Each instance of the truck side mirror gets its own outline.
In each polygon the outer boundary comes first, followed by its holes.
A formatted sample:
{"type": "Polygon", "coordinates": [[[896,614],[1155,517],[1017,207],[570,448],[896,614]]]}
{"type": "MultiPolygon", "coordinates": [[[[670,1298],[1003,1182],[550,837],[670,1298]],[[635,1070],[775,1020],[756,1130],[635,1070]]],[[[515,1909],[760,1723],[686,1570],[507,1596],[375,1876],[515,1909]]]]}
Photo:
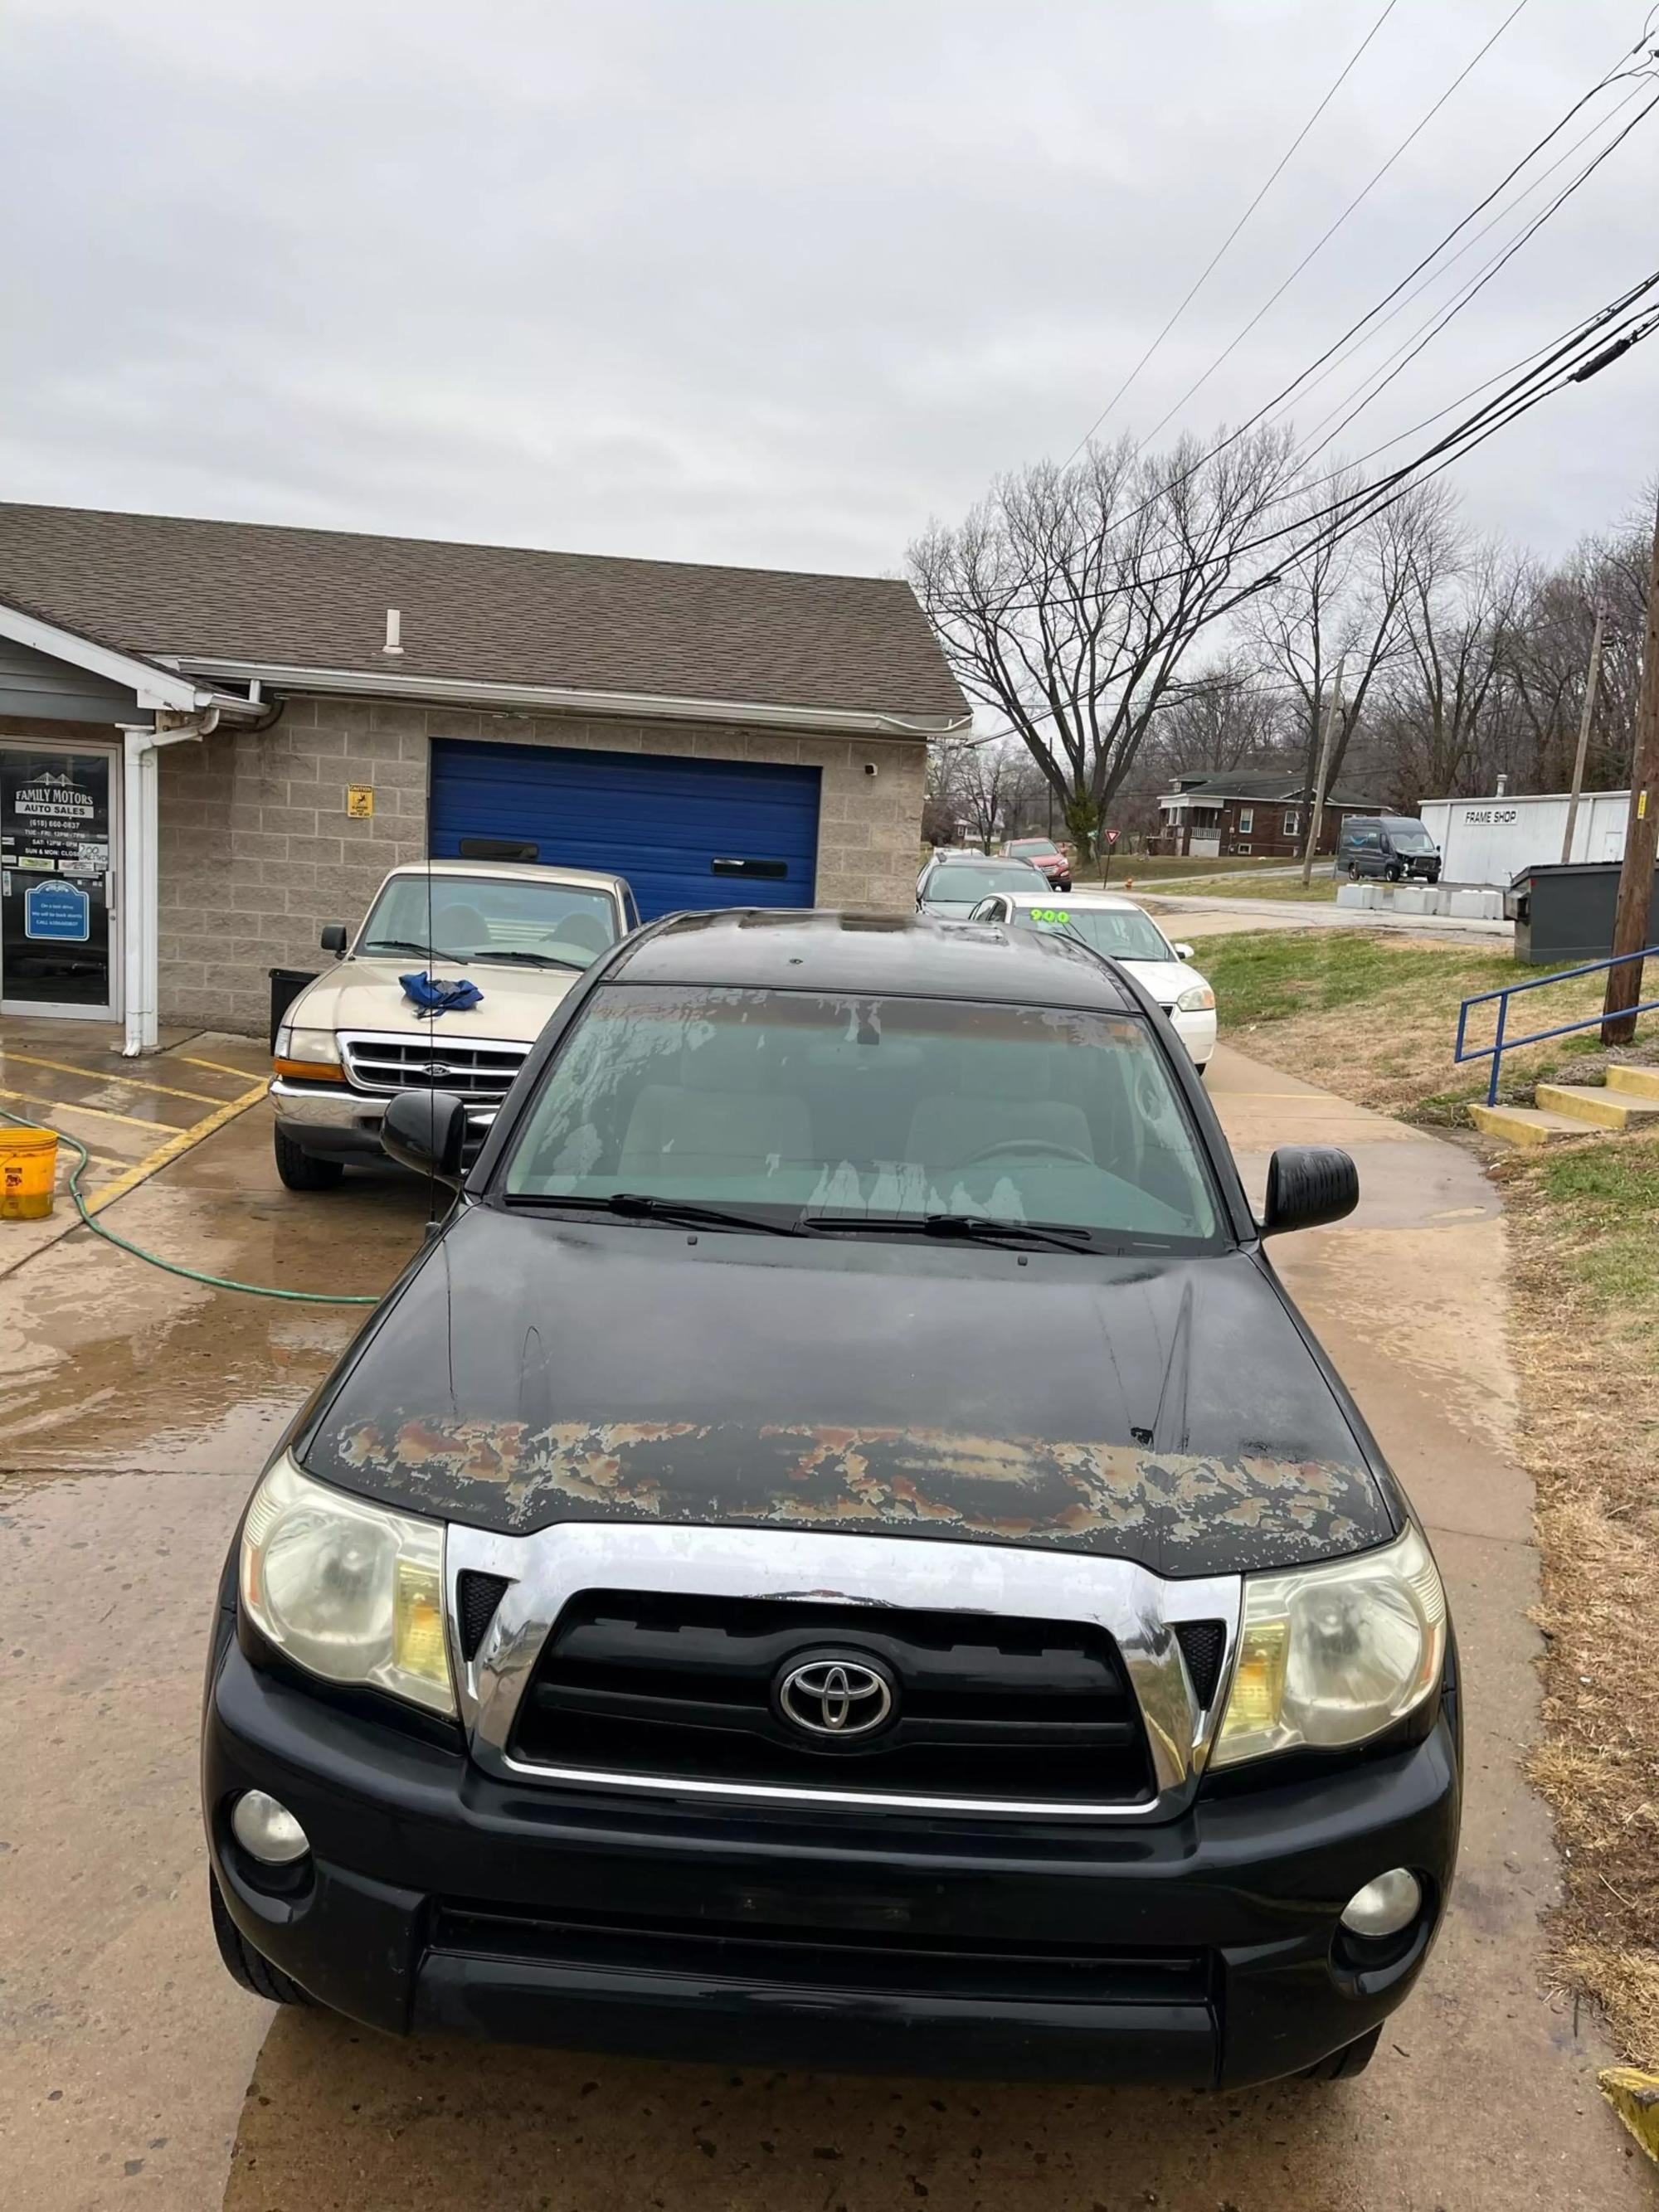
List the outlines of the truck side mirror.
{"type": "Polygon", "coordinates": [[[1185,962],[1189,961],[1194,957],[1194,948],[1189,942],[1175,942],[1171,948],[1174,951],[1178,961],[1185,962]]]}
{"type": "Polygon", "coordinates": [[[1269,1163],[1261,1233],[1264,1237],[1319,1225],[1341,1219],[1353,1211],[1360,1196],[1357,1170],[1351,1155],[1339,1147],[1318,1146],[1293,1146],[1277,1148],[1269,1163]]]}
{"type": "Polygon", "coordinates": [[[345,924],[330,923],[322,927],[319,938],[320,948],[338,957],[345,952],[348,942],[348,931],[345,924]]]}
{"type": "Polygon", "coordinates": [[[380,1130],[382,1148],[390,1158],[422,1176],[430,1176],[459,1189],[463,1180],[463,1158],[467,1133],[466,1106],[460,1096],[440,1091],[410,1091],[398,1093],[387,1104],[380,1130]]]}

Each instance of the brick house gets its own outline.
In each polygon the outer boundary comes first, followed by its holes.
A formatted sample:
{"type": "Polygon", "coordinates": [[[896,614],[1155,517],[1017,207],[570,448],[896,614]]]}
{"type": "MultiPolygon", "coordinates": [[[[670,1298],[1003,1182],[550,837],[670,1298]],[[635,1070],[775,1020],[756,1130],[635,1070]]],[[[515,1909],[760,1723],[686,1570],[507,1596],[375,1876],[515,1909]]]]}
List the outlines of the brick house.
{"type": "Polygon", "coordinates": [[[969,711],[908,586],[886,580],[731,568],[120,514],[0,504],[0,1007],[125,1021],[128,1051],[147,1049],[161,1019],[260,1032],[267,1015],[270,967],[315,968],[319,927],[359,917],[388,866],[504,842],[544,861],[616,870],[629,878],[645,916],[689,907],[817,904],[892,913],[911,909],[928,738],[963,724],[969,711]]]}
{"type": "MultiPolygon", "coordinates": [[[[1149,850],[1163,854],[1209,857],[1302,856],[1307,832],[1310,785],[1295,772],[1252,771],[1196,773],[1177,778],[1171,790],[1158,796],[1159,829],[1149,842],[1149,850]]],[[[1322,816],[1318,852],[1334,855],[1344,817],[1383,811],[1380,803],[1338,787],[1327,794],[1322,816]]]]}

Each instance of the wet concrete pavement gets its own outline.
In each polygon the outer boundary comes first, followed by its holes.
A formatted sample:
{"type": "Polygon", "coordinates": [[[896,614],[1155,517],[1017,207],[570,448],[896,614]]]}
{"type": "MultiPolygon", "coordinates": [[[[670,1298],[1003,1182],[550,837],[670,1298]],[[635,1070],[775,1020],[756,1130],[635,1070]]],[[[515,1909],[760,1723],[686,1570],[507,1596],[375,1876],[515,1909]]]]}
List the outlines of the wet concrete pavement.
{"type": "MultiPolygon", "coordinates": [[[[395,2044],[318,2013],[274,2013],[228,1983],[209,1935],[196,1794],[195,1726],[210,1594],[246,1487],[273,1440],[358,1323],[353,1309],[270,1305],[158,1275],[76,1233],[0,1282],[0,1352],[9,1385],[0,1416],[0,2202],[47,2212],[151,2205],[192,2212],[348,2212],[484,2203],[504,2212],[864,2212],[904,2204],[1190,2212],[1495,2212],[1516,2206],[1620,2212],[1656,2200],[1595,2095],[1590,2026],[1539,1990],[1539,1917],[1554,1891],[1547,1826],[1519,1770],[1535,1719],[1529,1498],[1510,1452],[1515,1405],[1501,1318],[1502,1221],[1472,1156],[1223,1050],[1212,1084],[1248,1177],[1259,1182],[1271,1144],[1296,1138],[1349,1144],[1367,1195],[1352,1222],[1282,1243],[1275,1256],[1431,1524],[1459,1622],[1468,1684],[1469,1769],[1463,1864],[1447,1936],[1364,2079],[1219,2097],[744,2074],[483,2046],[395,2044]]],[[[212,1271],[309,1289],[378,1289],[420,1243],[425,1194],[389,1176],[301,1199],[275,1183],[263,1108],[234,1121],[119,1205],[123,1233],[212,1271]]]]}

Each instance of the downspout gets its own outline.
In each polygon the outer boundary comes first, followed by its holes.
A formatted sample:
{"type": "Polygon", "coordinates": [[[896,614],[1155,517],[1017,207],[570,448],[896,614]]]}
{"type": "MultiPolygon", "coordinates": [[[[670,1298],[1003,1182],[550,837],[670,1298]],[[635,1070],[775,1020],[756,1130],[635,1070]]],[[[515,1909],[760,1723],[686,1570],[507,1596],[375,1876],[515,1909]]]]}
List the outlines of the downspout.
{"type": "Polygon", "coordinates": [[[156,1050],[159,1043],[159,825],[157,753],[161,747],[185,741],[199,741],[216,728],[221,711],[216,707],[186,717],[157,709],[155,726],[121,726],[123,743],[123,822],[121,892],[124,988],[124,1056],[137,1056],[156,1050]]]}

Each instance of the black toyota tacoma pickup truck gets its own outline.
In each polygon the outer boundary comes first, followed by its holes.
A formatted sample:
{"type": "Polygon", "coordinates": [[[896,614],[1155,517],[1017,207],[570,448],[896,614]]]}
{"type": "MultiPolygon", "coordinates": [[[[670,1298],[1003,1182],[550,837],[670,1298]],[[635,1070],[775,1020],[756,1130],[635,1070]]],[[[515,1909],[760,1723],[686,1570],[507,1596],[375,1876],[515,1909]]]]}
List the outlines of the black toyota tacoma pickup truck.
{"type": "Polygon", "coordinates": [[[1358,1188],[1345,1154],[1296,1147],[1275,1154],[1259,1222],[1188,1057],[1133,976],[1065,938],[1006,926],[756,912],[677,917],[635,934],[587,970],[532,1052],[470,1171],[463,1101],[407,1092],[386,1113],[387,1150],[456,1188],[453,1207],[287,1437],[250,1500],[222,1585],[205,1690],[203,1784],[215,1927],[230,1972],[265,1997],[319,2003],[391,2033],[460,2030],[554,2045],[859,2071],[1222,2085],[1357,2072],[1419,1971],[1444,1911],[1458,1836],[1460,1753],[1454,1653],[1442,1583],[1420,1527],[1267,1258],[1265,1237],[1346,1213],[1358,1188]]]}

